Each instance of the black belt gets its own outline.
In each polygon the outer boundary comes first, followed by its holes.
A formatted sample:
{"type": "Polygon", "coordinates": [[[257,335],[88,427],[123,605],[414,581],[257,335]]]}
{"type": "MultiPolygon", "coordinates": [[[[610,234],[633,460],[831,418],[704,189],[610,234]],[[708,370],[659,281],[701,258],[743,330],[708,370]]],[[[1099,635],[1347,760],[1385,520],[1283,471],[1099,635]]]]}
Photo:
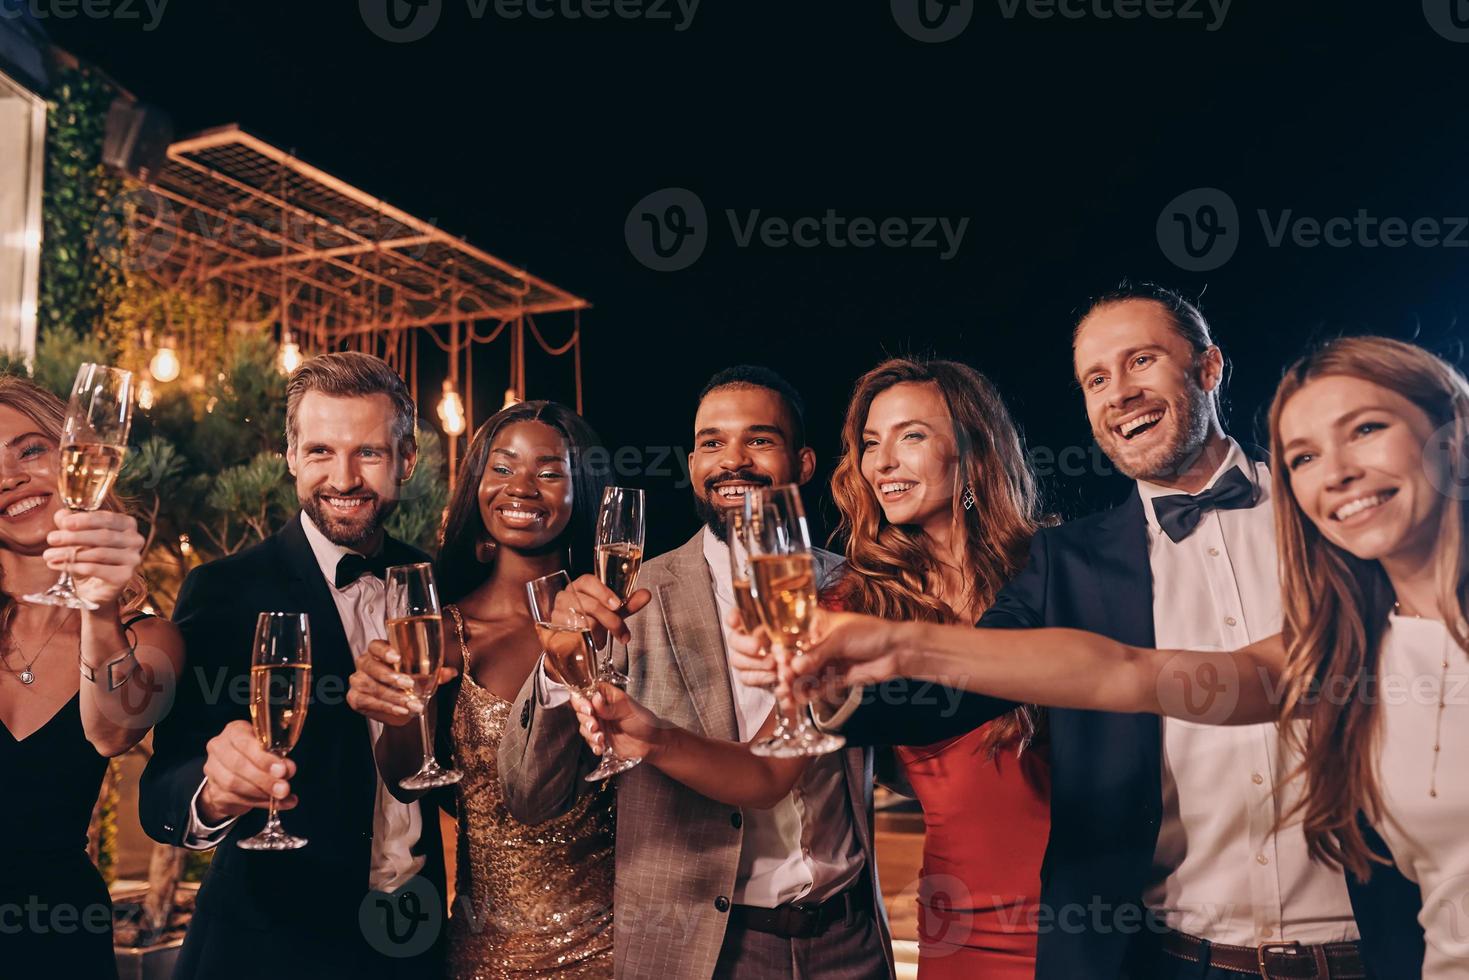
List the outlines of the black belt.
{"type": "Polygon", "coordinates": [[[856,885],[839,894],[819,903],[799,902],[768,908],[736,904],[731,907],[729,924],[749,930],[770,934],[789,939],[820,937],[834,922],[849,920],[856,912],[870,910],[871,901],[870,890],[864,879],[856,885]]]}
{"type": "Polygon", "coordinates": [[[1264,978],[1339,980],[1358,980],[1367,976],[1357,942],[1340,942],[1317,945],[1303,945],[1297,942],[1271,942],[1255,947],[1220,944],[1169,929],[1161,938],[1162,950],[1169,955],[1192,962],[1206,961],[1213,968],[1264,978]]]}

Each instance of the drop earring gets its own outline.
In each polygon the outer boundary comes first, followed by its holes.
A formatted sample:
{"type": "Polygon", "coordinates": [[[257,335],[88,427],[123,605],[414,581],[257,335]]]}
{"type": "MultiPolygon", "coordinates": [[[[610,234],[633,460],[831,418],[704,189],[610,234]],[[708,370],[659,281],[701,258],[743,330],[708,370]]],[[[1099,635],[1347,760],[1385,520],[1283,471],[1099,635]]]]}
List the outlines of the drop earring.
{"type": "Polygon", "coordinates": [[[976,502],[974,494],[971,486],[966,483],[961,499],[962,506],[966,511],[972,510],[976,502]]]}
{"type": "Polygon", "coordinates": [[[474,552],[476,560],[484,565],[492,562],[497,548],[497,542],[487,534],[481,534],[475,543],[474,552]]]}

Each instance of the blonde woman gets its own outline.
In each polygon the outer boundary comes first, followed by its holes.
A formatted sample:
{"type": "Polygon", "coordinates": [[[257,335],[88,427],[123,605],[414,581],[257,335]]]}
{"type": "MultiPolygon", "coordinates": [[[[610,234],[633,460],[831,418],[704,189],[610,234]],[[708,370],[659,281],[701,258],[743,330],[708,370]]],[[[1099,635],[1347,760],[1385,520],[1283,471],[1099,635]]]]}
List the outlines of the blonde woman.
{"type": "Polygon", "coordinates": [[[59,443],[66,405],[58,397],[22,378],[0,376],[0,667],[0,780],[6,805],[0,811],[0,972],[6,976],[115,977],[111,904],[105,884],[87,854],[87,828],[109,758],[124,753],[146,734],[157,712],[167,706],[158,693],[171,688],[154,677],[176,677],[183,661],[182,645],[174,625],[128,608],[142,593],[135,585],[144,540],[114,494],[96,512],[69,512],[58,493],[59,443]],[[64,566],[72,572],[79,595],[98,604],[92,611],[19,603],[16,597],[46,590],[64,566]]]}

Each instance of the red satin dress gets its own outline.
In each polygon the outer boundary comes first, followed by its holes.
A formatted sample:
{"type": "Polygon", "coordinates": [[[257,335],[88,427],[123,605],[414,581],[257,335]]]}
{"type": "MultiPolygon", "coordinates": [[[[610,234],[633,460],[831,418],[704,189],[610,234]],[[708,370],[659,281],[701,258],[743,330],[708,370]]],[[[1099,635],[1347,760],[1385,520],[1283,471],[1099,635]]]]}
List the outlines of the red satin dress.
{"type": "Polygon", "coordinates": [[[930,746],[895,748],[898,760],[923,809],[926,831],[918,903],[920,943],[919,980],[1032,980],[1035,969],[1041,864],[1049,834],[1049,773],[1043,749],[1030,748],[1017,758],[1015,747],[1001,748],[991,760],[981,743],[988,725],[962,736],[930,746]]]}

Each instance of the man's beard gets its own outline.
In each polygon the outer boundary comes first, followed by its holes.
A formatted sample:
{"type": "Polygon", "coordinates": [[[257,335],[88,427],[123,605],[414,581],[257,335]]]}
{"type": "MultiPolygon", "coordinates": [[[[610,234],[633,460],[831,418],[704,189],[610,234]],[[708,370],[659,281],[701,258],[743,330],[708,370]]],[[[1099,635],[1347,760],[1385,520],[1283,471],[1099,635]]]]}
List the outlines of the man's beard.
{"type": "Polygon", "coordinates": [[[365,501],[350,519],[333,514],[330,506],[321,500],[321,492],[314,492],[301,502],[302,507],[315,525],[329,541],[338,546],[360,551],[377,536],[397,506],[397,500],[386,500],[375,494],[361,498],[365,501]]]}
{"type": "Polygon", "coordinates": [[[728,473],[706,480],[704,487],[704,495],[694,494],[696,513],[710,532],[721,541],[726,541],[728,532],[728,515],[738,508],[721,506],[715,489],[719,484],[732,483],[746,483],[763,487],[773,485],[773,480],[769,477],[751,470],[742,470],[735,473],[728,473]]]}
{"type": "MultiPolygon", "coordinates": [[[[1199,457],[1204,450],[1210,428],[1210,393],[1198,386],[1188,385],[1182,399],[1167,402],[1167,415],[1171,417],[1174,428],[1172,438],[1165,444],[1142,456],[1131,459],[1119,453],[1107,454],[1119,471],[1131,479],[1154,483],[1167,483],[1186,471],[1199,457]]],[[[1125,439],[1108,429],[1109,440],[1102,446],[1126,446],[1125,439]]]]}

